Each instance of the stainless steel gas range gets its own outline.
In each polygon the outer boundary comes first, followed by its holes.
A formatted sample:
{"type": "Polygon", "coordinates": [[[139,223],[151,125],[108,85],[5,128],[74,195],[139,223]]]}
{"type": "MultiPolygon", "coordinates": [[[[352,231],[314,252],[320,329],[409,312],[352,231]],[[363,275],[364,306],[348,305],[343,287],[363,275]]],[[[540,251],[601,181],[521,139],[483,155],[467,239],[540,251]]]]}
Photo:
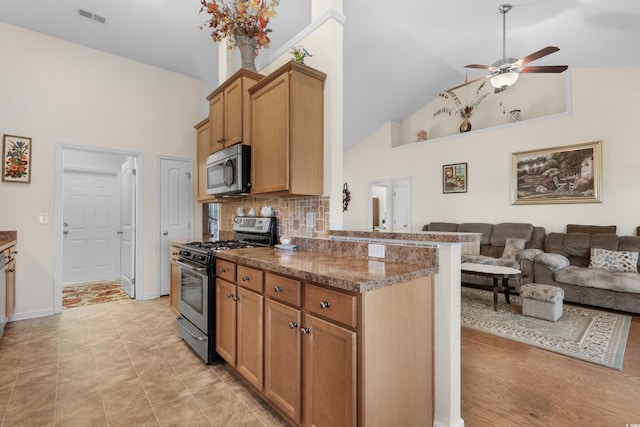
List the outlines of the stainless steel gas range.
{"type": "Polygon", "coordinates": [[[277,241],[277,217],[236,217],[233,224],[234,240],[207,242],[193,242],[182,245],[179,252],[178,264],[180,268],[179,289],[179,315],[176,320],[178,325],[179,334],[208,365],[220,359],[215,350],[215,266],[216,260],[215,253],[222,250],[268,246],[273,246],[277,241]]]}

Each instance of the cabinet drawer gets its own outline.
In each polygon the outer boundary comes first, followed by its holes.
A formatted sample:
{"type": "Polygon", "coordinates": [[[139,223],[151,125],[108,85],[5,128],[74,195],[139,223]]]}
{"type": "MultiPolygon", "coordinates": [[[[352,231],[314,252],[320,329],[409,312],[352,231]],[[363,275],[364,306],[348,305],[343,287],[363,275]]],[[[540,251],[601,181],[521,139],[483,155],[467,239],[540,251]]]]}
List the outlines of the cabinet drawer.
{"type": "Polygon", "coordinates": [[[306,283],[305,288],[304,308],[309,311],[352,327],[357,327],[357,298],[354,296],[312,285],[306,283]]]}
{"type": "Polygon", "coordinates": [[[216,259],[216,269],[215,273],[217,277],[224,279],[230,282],[235,283],[236,279],[236,264],[220,259],[216,259]]]}
{"type": "Polygon", "coordinates": [[[239,265],[237,268],[237,283],[242,286],[249,289],[259,293],[263,293],[263,271],[244,266],[239,265]]]}
{"type": "Polygon", "coordinates": [[[302,301],[301,296],[301,282],[297,280],[277,275],[270,273],[266,273],[265,284],[266,284],[265,291],[265,295],[271,298],[285,302],[299,307],[302,301]]]}

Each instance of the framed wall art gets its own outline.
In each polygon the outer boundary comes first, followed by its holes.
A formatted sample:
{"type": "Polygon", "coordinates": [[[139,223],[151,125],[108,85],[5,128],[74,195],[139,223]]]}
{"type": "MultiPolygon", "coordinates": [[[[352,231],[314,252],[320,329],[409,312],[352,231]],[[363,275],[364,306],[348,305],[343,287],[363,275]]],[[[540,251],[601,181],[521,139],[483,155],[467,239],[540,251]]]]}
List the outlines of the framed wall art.
{"type": "Polygon", "coordinates": [[[589,143],[516,153],[512,153],[512,204],[542,204],[565,203],[600,203],[601,153],[602,140],[589,143]]]}
{"type": "Polygon", "coordinates": [[[4,134],[3,139],[3,164],[2,179],[3,181],[23,183],[30,183],[32,169],[31,164],[32,138],[4,134]]]}
{"type": "Polygon", "coordinates": [[[456,164],[443,165],[443,193],[463,193],[467,192],[467,183],[468,179],[467,174],[467,163],[460,163],[456,164]]]}

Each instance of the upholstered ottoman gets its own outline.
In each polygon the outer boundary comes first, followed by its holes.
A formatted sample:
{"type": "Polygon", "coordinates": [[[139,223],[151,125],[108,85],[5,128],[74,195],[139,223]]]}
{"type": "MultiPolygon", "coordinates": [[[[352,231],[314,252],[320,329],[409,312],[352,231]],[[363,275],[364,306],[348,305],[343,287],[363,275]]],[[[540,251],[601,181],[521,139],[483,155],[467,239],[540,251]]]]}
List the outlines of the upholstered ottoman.
{"type": "Polygon", "coordinates": [[[521,286],[520,291],[520,296],[522,299],[522,313],[523,315],[556,322],[562,315],[563,307],[564,289],[546,284],[530,283],[521,286]]]}

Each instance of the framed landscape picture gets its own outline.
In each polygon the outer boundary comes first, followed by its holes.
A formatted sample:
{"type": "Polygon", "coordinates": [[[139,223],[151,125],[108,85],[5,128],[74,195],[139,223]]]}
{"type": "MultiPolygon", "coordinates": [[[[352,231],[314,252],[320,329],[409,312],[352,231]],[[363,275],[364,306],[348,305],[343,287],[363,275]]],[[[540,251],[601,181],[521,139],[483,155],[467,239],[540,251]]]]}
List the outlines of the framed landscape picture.
{"type": "Polygon", "coordinates": [[[565,203],[600,203],[601,157],[602,140],[589,143],[516,153],[512,153],[512,204],[542,204],[565,203]]]}
{"type": "Polygon", "coordinates": [[[456,164],[443,165],[443,193],[463,193],[467,192],[467,163],[460,163],[456,164]]]}
{"type": "Polygon", "coordinates": [[[32,143],[31,138],[4,134],[3,139],[3,164],[2,179],[3,181],[23,183],[30,183],[31,177],[31,157],[32,143]]]}

